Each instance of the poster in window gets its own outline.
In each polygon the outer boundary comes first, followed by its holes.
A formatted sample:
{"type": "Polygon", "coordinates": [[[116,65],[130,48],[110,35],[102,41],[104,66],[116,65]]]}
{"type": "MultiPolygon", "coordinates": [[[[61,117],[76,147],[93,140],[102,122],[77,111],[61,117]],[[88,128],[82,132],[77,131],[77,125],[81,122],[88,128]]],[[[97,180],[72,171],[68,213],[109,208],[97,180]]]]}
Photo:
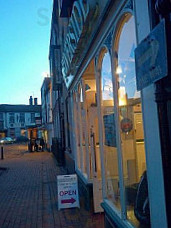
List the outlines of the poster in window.
{"type": "Polygon", "coordinates": [[[103,119],[104,121],[105,138],[105,145],[108,146],[112,147],[116,147],[116,131],[115,124],[114,113],[108,115],[104,115],[103,119]]]}

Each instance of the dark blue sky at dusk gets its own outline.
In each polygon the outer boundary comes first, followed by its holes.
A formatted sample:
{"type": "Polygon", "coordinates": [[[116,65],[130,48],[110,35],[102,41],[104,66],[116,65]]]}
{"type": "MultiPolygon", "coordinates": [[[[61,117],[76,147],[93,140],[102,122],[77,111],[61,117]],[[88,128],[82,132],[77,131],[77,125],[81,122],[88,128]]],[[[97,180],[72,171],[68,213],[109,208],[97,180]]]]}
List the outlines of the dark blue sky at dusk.
{"type": "Polygon", "coordinates": [[[0,2],[1,13],[0,14],[0,104],[28,104],[29,96],[31,95],[38,98],[38,102],[40,105],[40,90],[43,80],[43,72],[49,72],[49,67],[48,58],[49,50],[50,30],[52,7],[52,0],[28,0],[30,1],[22,0],[6,0],[0,2]]]}

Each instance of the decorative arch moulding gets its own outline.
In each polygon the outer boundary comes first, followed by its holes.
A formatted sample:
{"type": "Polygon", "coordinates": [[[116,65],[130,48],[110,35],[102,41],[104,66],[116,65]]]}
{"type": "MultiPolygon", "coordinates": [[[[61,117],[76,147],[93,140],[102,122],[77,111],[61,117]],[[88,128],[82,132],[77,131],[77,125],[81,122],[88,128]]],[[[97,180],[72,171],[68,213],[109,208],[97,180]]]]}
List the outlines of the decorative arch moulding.
{"type": "Polygon", "coordinates": [[[80,53],[80,49],[83,52],[83,46],[85,47],[86,43],[89,42],[89,37],[91,37],[91,34],[93,30],[93,25],[97,19],[99,8],[96,2],[97,1],[89,1],[79,0],[75,2],[74,3],[73,8],[71,16],[68,27],[68,32],[65,39],[64,43],[64,47],[63,49],[64,51],[62,55],[62,67],[63,71],[62,72],[65,79],[71,74],[73,75],[74,73],[72,67],[73,66],[77,65],[78,66],[80,61],[83,54],[83,53],[80,53]]]}

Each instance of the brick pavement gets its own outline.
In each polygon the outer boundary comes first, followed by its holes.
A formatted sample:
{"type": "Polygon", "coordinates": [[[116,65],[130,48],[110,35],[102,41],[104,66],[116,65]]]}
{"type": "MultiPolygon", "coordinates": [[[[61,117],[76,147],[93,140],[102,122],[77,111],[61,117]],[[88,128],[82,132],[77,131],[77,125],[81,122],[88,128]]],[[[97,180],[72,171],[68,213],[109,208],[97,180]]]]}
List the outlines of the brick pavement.
{"type": "Polygon", "coordinates": [[[9,169],[0,176],[0,228],[81,228],[104,228],[104,219],[102,214],[93,214],[87,211],[82,206],[82,202],[80,208],[65,209],[58,211],[57,204],[57,191],[56,176],[59,174],[65,174],[64,170],[57,166],[52,154],[47,152],[24,153],[21,150],[20,156],[14,156],[15,152],[10,158],[9,152],[7,158],[0,160],[0,167],[6,167],[9,169]]]}

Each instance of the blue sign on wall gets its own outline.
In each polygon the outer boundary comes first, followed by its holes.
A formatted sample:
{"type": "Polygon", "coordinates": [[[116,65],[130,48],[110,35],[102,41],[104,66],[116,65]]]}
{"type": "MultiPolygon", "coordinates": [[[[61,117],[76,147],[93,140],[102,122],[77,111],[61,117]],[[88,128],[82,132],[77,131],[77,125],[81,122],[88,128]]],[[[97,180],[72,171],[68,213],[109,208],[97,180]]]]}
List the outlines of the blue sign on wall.
{"type": "Polygon", "coordinates": [[[167,76],[168,71],[167,62],[167,54],[165,30],[165,22],[163,19],[150,33],[138,46],[135,50],[136,75],[137,85],[137,90],[141,90],[151,84],[166,76],[167,76]]]}

